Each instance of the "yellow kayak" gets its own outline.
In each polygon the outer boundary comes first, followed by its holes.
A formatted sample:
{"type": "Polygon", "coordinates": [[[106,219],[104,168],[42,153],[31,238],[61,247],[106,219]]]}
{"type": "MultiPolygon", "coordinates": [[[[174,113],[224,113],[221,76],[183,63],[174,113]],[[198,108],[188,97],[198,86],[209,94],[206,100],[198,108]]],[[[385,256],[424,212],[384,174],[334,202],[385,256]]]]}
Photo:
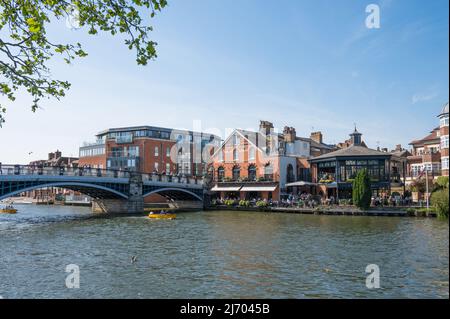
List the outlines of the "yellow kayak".
{"type": "Polygon", "coordinates": [[[154,213],[150,213],[148,216],[148,218],[157,219],[174,219],[176,218],[176,214],[166,214],[154,213]]]}
{"type": "Polygon", "coordinates": [[[0,213],[11,214],[16,214],[18,210],[16,209],[0,209],[0,213]]]}

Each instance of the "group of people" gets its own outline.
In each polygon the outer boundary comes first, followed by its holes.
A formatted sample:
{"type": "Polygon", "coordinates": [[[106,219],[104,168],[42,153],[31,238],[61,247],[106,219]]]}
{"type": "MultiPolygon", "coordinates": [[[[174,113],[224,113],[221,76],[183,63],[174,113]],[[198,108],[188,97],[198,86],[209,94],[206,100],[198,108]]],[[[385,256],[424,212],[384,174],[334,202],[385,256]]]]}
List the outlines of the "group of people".
{"type": "Polygon", "coordinates": [[[372,197],[371,201],[371,205],[376,207],[385,206],[390,206],[394,207],[403,206],[411,206],[413,202],[412,201],[412,197],[407,194],[405,195],[400,195],[394,196],[385,194],[380,196],[372,197]]]}
{"type": "MultiPolygon", "coordinates": [[[[314,195],[307,193],[303,193],[299,195],[293,195],[291,194],[278,201],[270,199],[252,198],[248,200],[250,202],[250,206],[256,206],[256,203],[262,201],[267,203],[267,206],[274,207],[283,207],[287,208],[291,207],[312,208],[319,206],[325,206],[344,205],[351,204],[351,199],[347,200],[340,200],[333,196],[325,197],[318,195],[314,195]]],[[[386,206],[396,207],[399,206],[408,206],[412,205],[412,198],[408,193],[404,195],[389,195],[385,194],[371,198],[371,206],[377,207],[386,206]]],[[[239,198],[230,197],[216,199],[214,202],[218,205],[225,205],[229,200],[239,203],[239,198]]]]}

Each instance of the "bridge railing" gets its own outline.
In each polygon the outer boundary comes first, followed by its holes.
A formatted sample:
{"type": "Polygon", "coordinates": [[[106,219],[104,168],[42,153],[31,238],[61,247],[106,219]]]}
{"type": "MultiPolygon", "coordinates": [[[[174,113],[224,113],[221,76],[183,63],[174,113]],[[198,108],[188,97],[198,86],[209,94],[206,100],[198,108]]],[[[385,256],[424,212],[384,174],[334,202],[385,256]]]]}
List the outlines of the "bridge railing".
{"type": "Polygon", "coordinates": [[[144,182],[156,182],[171,183],[190,184],[203,185],[203,179],[199,177],[185,176],[169,175],[153,173],[154,174],[142,174],[142,178],[144,182]]]}
{"type": "Polygon", "coordinates": [[[15,175],[58,176],[79,176],[98,177],[121,178],[127,178],[130,176],[130,172],[115,170],[108,170],[96,168],[87,168],[79,167],[81,168],[61,167],[47,167],[27,165],[8,165],[0,164],[0,175],[15,175]]]}

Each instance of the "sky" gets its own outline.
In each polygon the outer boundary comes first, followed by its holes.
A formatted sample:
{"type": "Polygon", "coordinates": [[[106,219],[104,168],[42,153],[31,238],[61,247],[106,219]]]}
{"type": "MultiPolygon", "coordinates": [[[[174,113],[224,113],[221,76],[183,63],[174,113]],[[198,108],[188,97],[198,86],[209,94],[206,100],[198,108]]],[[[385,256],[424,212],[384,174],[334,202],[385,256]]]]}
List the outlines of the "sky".
{"type": "Polygon", "coordinates": [[[89,55],[67,66],[58,56],[50,63],[53,77],[71,82],[72,86],[62,100],[44,100],[41,108],[35,113],[30,112],[31,98],[21,92],[13,104],[0,95],[0,103],[7,106],[6,122],[0,130],[0,162],[15,164],[46,158],[48,153],[59,149],[67,156],[78,156],[78,147],[85,142],[92,142],[99,131],[112,127],[148,125],[186,129],[200,129],[226,137],[233,128],[258,129],[259,120],[270,120],[280,132],[284,126],[294,126],[299,136],[308,137],[312,131],[322,131],[326,143],[334,144],[346,140],[356,124],[370,148],[385,147],[392,149],[397,143],[407,147],[410,141],[427,135],[438,123],[437,115],[449,98],[449,4],[447,0],[420,1],[412,0],[365,1],[361,0],[245,0],[239,1],[211,0],[169,0],[169,5],[151,21],[154,29],[150,37],[157,42],[158,58],[144,67],[136,65],[134,53],[126,48],[122,38],[104,34],[88,35],[85,29],[68,29],[65,21],[56,21],[49,26],[48,35],[56,41],[81,43],[89,55]],[[380,6],[380,28],[367,28],[365,22],[367,17],[366,6],[373,3],[380,6]]]}

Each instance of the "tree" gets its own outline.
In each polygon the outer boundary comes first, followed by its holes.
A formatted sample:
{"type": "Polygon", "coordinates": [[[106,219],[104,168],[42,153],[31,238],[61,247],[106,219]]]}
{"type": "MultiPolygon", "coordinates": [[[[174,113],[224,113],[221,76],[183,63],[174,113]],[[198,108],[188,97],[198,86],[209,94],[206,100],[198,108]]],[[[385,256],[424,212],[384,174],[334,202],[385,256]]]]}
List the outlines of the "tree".
{"type": "Polygon", "coordinates": [[[431,198],[431,202],[432,204],[435,208],[439,217],[446,218],[450,217],[449,216],[449,191],[447,187],[446,189],[442,189],[437,191],[432,194],[431,198]]]}
{"type": "MultiPolygon", "coordinates": [[[[15,101],[15,94],[20,88],[25,90],[33,97],[32,112],[38,109],[42,98],[55,98],[59,100],[71,86],[69,82],[52,78],[47,63],[55,54],[61,55],[66,63],[70,64],[77,57],[81,58],[87,55],[80,43],[56,43],[47,37],[46,26],[51,23],[52,19],[70,19],[73,25],[80,28],[86,28],[89,34],[94,35],[100,31],[107,32],[113,35],[122,34],[125,38],[125,45],[136,52],[136,60],[138,65],[146,65],[148,61],[157,57],[155,48],[156,42],[149,40],[148,36],[152,29],[146,21],[167,5],[167,0],[9,0],[0,0],[0,94],[7,97],[11,101],[15,101]],[[142,12],[150,13],[146,19],[142,12]]],[[[0,126],[4,122],[5,106],[0,104],[0,126]]]]}
{"type": "Polygon", "coordinates": [[[439,217],[448,218],[449,216],[449,176],[441,176],[437,180],[437,184],[438,186],[436,190],[432,193],[431,198],[431,203],[435,208],[439,217]]]}
{"type": "Polygon", "coordinates": [[[353,191],[352,195],[354,205],[361,209],[366,210],[370,207],[371,195],[371,183],[370,178],[366,169],[358,171],[356,178],[353,182],[353,191]]]}
{"type": "Polygon", "coordinates": [[[437,187],[437,189],[444,189],[449,188],[449,177],[447,176],[439,176],[436,181],[437,187]]]}

